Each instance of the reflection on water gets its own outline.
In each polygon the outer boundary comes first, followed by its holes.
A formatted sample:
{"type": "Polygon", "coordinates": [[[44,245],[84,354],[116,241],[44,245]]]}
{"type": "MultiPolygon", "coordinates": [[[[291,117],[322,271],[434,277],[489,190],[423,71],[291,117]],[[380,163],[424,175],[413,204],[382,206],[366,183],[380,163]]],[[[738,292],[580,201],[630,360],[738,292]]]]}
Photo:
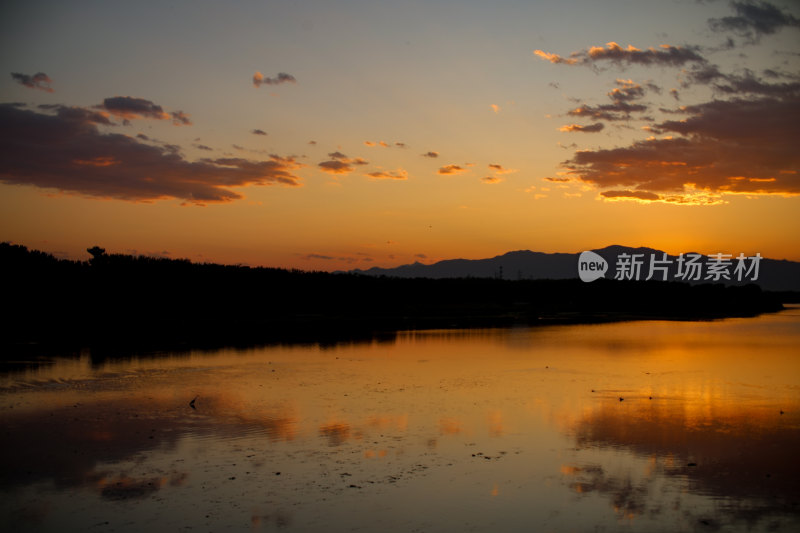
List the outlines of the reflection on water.
{"type": "Polygon", "coordinates": [[[539,328],[404,332],[391,341],[202,352],[95,361],[89,353],[36,364],[9,364],[0,378],[0,521],[17,530],[269,530],[328,531],[356,529],[398,531],[528,530],[569,531],[629,529],[639,531],[792,530],[800,525],[800,463],[795,457],[800,445],[800,309],[774,315],[710,322],[648,322],[539,328]]]}

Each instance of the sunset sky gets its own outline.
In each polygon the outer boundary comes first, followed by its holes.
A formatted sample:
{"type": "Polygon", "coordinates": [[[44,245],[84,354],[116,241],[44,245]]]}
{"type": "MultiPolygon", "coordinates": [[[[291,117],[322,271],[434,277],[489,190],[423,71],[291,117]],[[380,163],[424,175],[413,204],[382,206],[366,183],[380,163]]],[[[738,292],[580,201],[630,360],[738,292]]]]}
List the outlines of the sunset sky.
{"type": "Polygon", "coordinates": [[[85,248],[97,244],[112,252],[181,257],[201,261],[330,270],[494,256],[513,250],[573,252],[615,244],[655,247],[669,252],[740,253],[800,261],[800,5],[795,1],[449,1],[71,1],[8,0],[0,9],[0,239],[76,259],[88,258],[85,248]]]}

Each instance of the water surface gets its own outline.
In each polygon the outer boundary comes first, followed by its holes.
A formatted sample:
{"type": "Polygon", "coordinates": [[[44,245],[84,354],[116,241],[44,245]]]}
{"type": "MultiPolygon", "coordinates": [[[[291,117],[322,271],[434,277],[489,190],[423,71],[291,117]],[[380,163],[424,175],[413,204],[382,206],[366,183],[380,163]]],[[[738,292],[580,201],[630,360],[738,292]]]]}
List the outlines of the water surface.
{"type": "Polygon", "coordinates": [[[89,353],[35,364],[11,363],[0,377],[0,521],[14,530],[51,531],[692,531],[793,531],[800,527],[800,352],[800,308],[776,314],[707,322],[644,322],[535,328],[401,332],[392,340],[324,346],[276,346],[253,349],[161,354],[95,362],[89,353]]]}

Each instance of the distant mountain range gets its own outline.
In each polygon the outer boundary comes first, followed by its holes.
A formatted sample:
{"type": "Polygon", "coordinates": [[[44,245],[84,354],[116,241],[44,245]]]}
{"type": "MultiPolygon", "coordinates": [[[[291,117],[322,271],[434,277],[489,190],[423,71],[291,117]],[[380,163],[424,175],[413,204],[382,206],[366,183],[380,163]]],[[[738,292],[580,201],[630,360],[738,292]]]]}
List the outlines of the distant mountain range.
{"type": "MultiPolygon", "coordinates": [[[[578,269],[580,253],[546,253],[521,250],[486,259],[456,259],[444,260],[431,264],[417,262],[392,268],[375,267],[366,270],[356,269],[348,272],[363,275],[408,278],[499,278],[511,280],[524,279],[567,279],[579,277],[578,269]]],[[[735,269],[738,252],[730,251],[734,256],[727,270],[730,280],[721,277],[716,281],[713,275],[707,279],[712,261],[705,255],[696,260],[701,266],[700,280],[688,280],[689,283],[711,283],[740,284],[755,283],[765,290],[776,291],[800,291],[800,262],[762,258],[758,265],[758,277],[754,280],[754,271],[742,276],[741,282],[736,280],[735,269]]],[[[643,247],[635,248],[613,245],[600,249],[591,250],[608,262],[608,270],[605,274],[605,279],[615,278],[619,257],[635,257],[643,261],[638,279],[644,280],[648,277],[651,259],[664,260],[664,251],[643,247]]],[[[666,255],[666,262],[658,265],[666,265],[667,279],[672,281],[677,279],[679,265],[678,256],[666,255]]],[[[657,270],[653,279],[662,279],[663,275],[657,270]]],[[[750,268],[752,262],[747,260],[744,265],[750,268]]],[[[684,254],[684,258],[688,258],[689,254],[684,254]]]]}

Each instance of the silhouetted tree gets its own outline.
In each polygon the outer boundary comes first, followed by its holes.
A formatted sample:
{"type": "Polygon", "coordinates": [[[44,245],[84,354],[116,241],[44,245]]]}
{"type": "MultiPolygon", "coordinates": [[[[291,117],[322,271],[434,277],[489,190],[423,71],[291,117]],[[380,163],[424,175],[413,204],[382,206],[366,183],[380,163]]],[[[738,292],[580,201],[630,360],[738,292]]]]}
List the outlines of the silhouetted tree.
{"type": "Polygon", "coordinates": [[[98,246],[94,246],[90,248],[87,248],[87,252],[92,255],[92,260],[91,258],[90,263],[94,266],[98,265],[102,263],[105,257],[105,249],[98,246]]]}

